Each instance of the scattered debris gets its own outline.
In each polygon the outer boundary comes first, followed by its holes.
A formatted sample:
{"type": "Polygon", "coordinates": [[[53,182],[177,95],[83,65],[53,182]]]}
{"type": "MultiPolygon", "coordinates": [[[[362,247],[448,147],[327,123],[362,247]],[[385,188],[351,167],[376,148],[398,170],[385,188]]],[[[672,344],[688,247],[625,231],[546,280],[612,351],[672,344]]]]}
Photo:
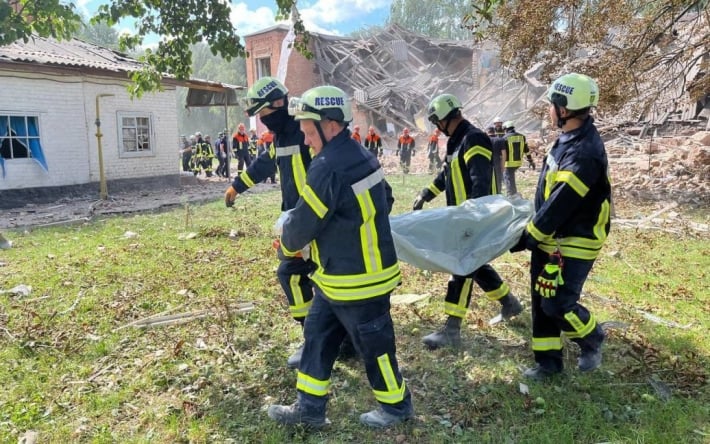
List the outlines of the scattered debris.
{"type": "Polygon", "coordinates": [[[393,305],[398,305],[413,304],[427,299],[432,295],[428,294],[402,294],[392,295],[390,298],[390,303],[393,305]]]}
{"type": "Polygon", "coordinates": [[[8,290],[0,290],[0,294],[9,294],[14,296],[23,297],[27,297],[32,291],[32,287],[24,284],[20,284],[8,290]]]}
{"type": "Polygon", "coordinates": [[[28,430],[19,438],[18,443],[19,444],[36,444],[39,440],[39,436],[38,432],[32,430],[28,430]]]}
{"type": "Polygon", "coordinates": [[[10,249],[12,246],[12,241],[7,240],[0,232],[0,249],[10,249]]]}
{"type": "MultiPolygon", "coordinates": [[[[154,315],[143,319],[137,320],[117,328],[113,331],[117,331],[127,327],[142,328],[159,327],[169,325],[176,325],[211,316],[218,316],[217,309],[202,309],[179,314],[169,315],[154,315]]],[[[242,314],[250,312],[254,309],[253,303],[248,302],[246,303],[238,303],[233,305],[228,308],[227,313],[231,315],[236,314],[242,314]]]]}

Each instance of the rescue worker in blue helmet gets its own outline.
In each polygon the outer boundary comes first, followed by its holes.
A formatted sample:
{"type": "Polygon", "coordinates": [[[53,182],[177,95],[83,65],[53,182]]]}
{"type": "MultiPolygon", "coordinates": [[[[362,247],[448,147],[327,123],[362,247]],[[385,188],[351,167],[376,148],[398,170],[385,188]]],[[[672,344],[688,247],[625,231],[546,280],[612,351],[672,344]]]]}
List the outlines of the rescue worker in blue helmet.
{"type": "Polygon", "coordinates": [[[319,86],[290,101],[289,112],[299,121],[307,143],[315,153],[300,199],[284,221],[280,247],[284,255],[293,257],[308,245],[317,268],[311,277],[315,286],[315,296],[305,322],[305,343],[297,377],[297,399],[292,405],[273,405],[268,408],[268,416],[282,424],[299,424],[318,428],[327,424],[326,407],[333,366],[341,341],[349,335],[363,361],[373,393],[380,407],[360,416],[361,423],[373,427],[387,427],[409,419],[413,416],[411,394],[398,368],[393,325],[390,313],[390,293],[400,283],[401,277],[388,217],[394,200],[377,158],[352,137],[347,125],[352,119],[351,102],[343,90],[333,86],[319,86]]]}
{"type": "MultiPolygon", "coordinates": [[[[259,116],[260,119],[274,135],[273,143],[249,165],[246,171],[236,177],[225,193],[225,204],[229,207],[233,205],[237,196],[253,186],[274,176],[278,169],[281,188],[282,203],[281,207],[282,211],[293,209],[305,187],[306,174],[311,162],[311,153],[297,122],[288,112],[288,90],[282,82],[273,77],[262,77],[249,88],[246,95],[246,111],[249,116],[259,116]]],[[[287,298],[291,316],[302,326],[313,298],[313,286],[309,275],[317,268],[312,260],[301,257],[281,257],[277,275],[282,288],[287,298]]],[[[289,368],[298,368],[303,346],[302,345],[286,360],[289,368]]],[[[344,347],[343,359],[352,353],[344,347]]]]}
{"type": "Polygon", "coordinates": [[[536,365],[524,371],[524,376],[533,379],[544,379],[563,371],[563,335],[579,346],[578,369],[584,373],[598,368],[602,361],[602,344],[606,335],[590,311],[579,303],[581,291],[610,229],[611,187],[608,172],[608,162],[604,144],[595,126],[591,111],[599,102],[599,89],[595,80],[579,73],[570,73],[557,78],[548,90],[549,112],[551,123],[561,130],[561,134],[545,157],[535,193],[535,213],[512,252],[527,249],[531,251],[530,269],[532,306],[532,347],[536,365]]]}
{"type": "MultiPolygon", "coordinates": [[[[413,206],[413,210],[421,210],[425,202],[430,201],[443,192],[448,206],[457,206],[467,200],[497,193],[492,160],[492,143],[489,137],[463,117],[461,113],[462,105],[458,98],[450,94],[443,94],[433,98],[427,109],[430,122],[448,137],[445,165],[431,183],[418,194],[413,206]]],[[[459,347],[461,338],[460,330],[462,321],[466,316],[472,292],[472,283],[476,282],[483,290],[488,300],[499,301],[501,308],[500,316],[505,320],[522,313],[522,307],[517,298],[512,294],[509,286],[490,265],[486,264],[468,275],[464,276],[453,275],[449,280],[445,299],[445,313],[449,315],[443,328],[423,338],[424,344],[432,349],[448,346],[459,347]]]]}

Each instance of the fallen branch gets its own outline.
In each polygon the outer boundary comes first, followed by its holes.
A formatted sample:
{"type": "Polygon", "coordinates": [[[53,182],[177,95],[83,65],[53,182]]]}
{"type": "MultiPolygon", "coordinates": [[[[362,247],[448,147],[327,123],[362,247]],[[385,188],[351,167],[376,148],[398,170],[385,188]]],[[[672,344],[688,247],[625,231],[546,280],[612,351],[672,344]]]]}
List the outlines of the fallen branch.
{"type": "MultiPolygon", "coordinates": [[[[176,325],[211,316],[215,316],[219,314],[216,309],[202,309],[178,314],[162,316],[153,316],[129,323],[114,330],[115,331],[128,327],[143,328],[157,327],[169,325],[176,325]]],[[[251,312],[254,308],[253,303],[240,303],[228,307],[228,313],[233,314],[241,314],[251,312]]]]}

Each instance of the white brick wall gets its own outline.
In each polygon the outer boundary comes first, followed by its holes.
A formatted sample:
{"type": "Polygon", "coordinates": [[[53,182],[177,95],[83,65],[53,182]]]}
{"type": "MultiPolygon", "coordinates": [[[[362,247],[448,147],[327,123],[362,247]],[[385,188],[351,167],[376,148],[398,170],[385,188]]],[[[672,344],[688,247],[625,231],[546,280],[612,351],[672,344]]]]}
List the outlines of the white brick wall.
{"type": "Polygon", "coordinates": [[[124,85],[116,80],[82,76],[53,76],[46,74],[22,73],[0,70],[0,113],[38,115],[42,148],[49,168],[48,174],[32,159],[5,160],[6,175],[4,179],[0,178],[0,190],[85,184],[99,181],[99,167],[95,120],[97,94],[114,94],[114,97],[103,97],[99,99],[104,169],[107,180],[138,178],[178,173],[176,97],[174,88],[168,88],[163,92],[145,94],[141,99],[131,101],[124,85]],[[117,120],[119,112],[141,112],[151,115],[153,152],[147,157],[120,157],[117,120]]]}

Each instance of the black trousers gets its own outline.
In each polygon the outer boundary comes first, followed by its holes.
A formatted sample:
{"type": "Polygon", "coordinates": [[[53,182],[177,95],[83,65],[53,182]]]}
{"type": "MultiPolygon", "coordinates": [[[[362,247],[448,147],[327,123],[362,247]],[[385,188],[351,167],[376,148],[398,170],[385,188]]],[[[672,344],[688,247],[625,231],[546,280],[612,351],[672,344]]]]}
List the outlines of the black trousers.
{"type": "Polygon", "coordinates": [[[465,318],[472,294],[472,287],[474,282],[482,289],[489,300],[499,300],[505,296],[510,292],[510,288],[501,278],[492,266],[486,264],[467,276],[452,275],[448,283],[445,301],[445,314],[461,318],[465,318]]]}
{"type": "Polygon", "coordinates": [[[532,346],[536,362],[551,369],[561,370],[563,365],[562,360],[562,352],[563,346],[561,333],[579,345],[582,350],[595,350],[603,340],[603,334],[594,317],[579,301],[583,286],[593,265],[594,261],[565,258],[562,273],[564,283],[558,286],[555,297],[545,298],[535,291],[535,284],[538,277],[549,260],[549,255],[544,251],[537,249],[531,253],[531,265],[530,274],[531,278],[532,312],[532,346]]]}
{"type": "Polygon", "coordinates": [[[287,297],[290,311],[292,316],[298,321],[302,323],[306,317],[314,295],[313,285],[309,275],[316,269],[316,265],[312,261],[299,258],[288,258],[281,261],[277,270],[277,276],[282,287],[287,297]]]}
{"type": "Polygon", "coordinates": [[[325,413],[331,374],[341,344],[346,335],[350,336],[356,349],[363,360],[368,379],[376,399],[381,405],[382,409],[394,415],[401,416],[412,410],[411,395],[399,371],[396,355],[395,337],[390,311],[389,294],[378,297],[350,303],[331,303],[316,286],[315,296],[306,320],[304,330],[305,344],[297,378],[298,399],[302,410],[319,416],[325,413]]]}

